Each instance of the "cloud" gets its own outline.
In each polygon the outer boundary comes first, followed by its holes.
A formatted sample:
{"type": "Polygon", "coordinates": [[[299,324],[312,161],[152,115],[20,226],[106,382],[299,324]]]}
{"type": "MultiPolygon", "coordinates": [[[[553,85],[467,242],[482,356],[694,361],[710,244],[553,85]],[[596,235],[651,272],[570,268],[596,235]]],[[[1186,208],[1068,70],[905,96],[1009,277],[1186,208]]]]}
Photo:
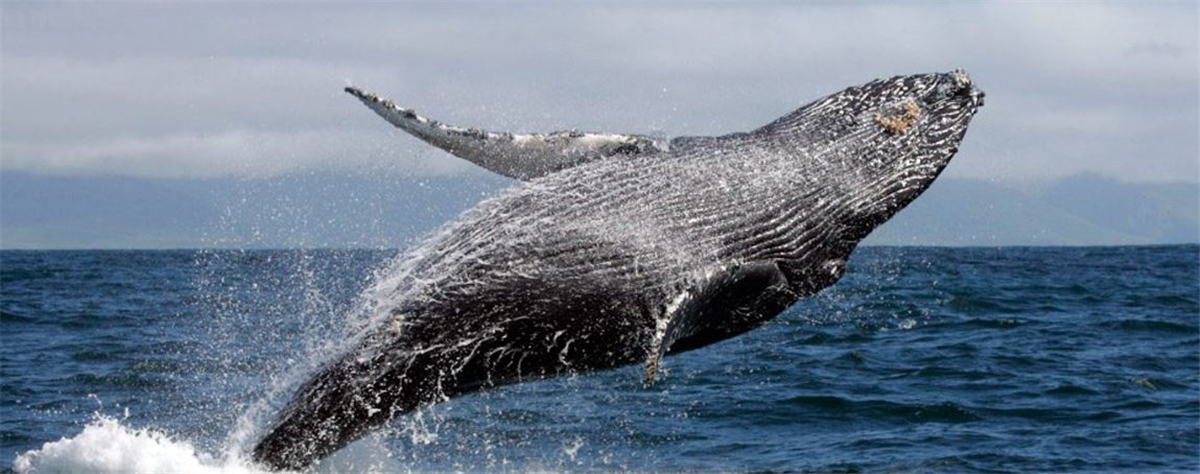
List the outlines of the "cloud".
{"type": "Polygon", "coordinates": [[[1149,41],[1134,44],[1126,49],[1127,55],[1132,56],[1146,55],[1155,56],[1164,56],[1173,59],[1181,59],[1185,53],[1185,49],[1179,44],[1167,42],[1149,41]]]}
{"type": "Polygon", "coordinates": [[[372,169],[396,165],[416,173],[451,173],[470,169],[395,132],[339,91],[348,81],[375,90],[446,122],[499,130],[546,131],[564,128],[677,135],[726,133],[755,127],[822,95],[880,76],[967,67],[989,96],[950,175],[1028,179],[1094,171],[1135,180],[1197,179],[1197,49],[1195,4],[815,4],[787,5],[576,4],[570,5],[432,4],[133,4],[16,4],[6,5],[3,20],[2,168],[51,173],[201,176],[372,169]]]}
{"type": "Polygon", "coordinates": [[[186,177],[268,177],[294,172],[325,171],[365,173],[399,169],[422,175],[454,174],[468,168],[463,162],[437,151],[397,154],[392,152],[395,136],[375,137],[367,133],[338,130],[313,130],[276,132],[234,130],[208,134],[179,133],[147,137],[134,136],[72,143],[5,143],[5,167],[44,174],[80,175],[97,173],[167,178],[186,177]]]}

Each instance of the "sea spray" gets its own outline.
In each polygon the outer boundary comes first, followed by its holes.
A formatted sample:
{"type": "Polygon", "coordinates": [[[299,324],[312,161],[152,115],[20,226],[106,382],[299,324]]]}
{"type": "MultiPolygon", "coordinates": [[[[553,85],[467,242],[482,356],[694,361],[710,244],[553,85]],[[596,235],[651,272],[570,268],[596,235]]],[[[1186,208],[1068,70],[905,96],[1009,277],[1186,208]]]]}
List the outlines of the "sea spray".
{"type": "Polygon", "coordinates": [[[15,471],[22,474],[78,473],[87,472],[99,474],[110,473],[117,474],[136,473],[183,472],[201,474],[214,473],[244,473],[257,472],[250,466],[237,463],[223,463],[197,451],[192,444],[186,441],[173,439],[164,433],[149,429],[136,429],[123,425],[121,420],[98,414],[96,419],[85,426],[82,432],[77,435],[46,443],[39,449],[32,450],[18,456],[12,465],[15,471]]]}
{"type": "MultiPolygon", "coordinates": [[[[190,273],[192,297],[179,309],[178,322],[170,330],[191,336],[169,356],[188,361],[171,373],[173,402],[162,410],[135,413],[134,419],[103,415],[104,403],[79,433],[59,432],[61,439],[17,454],[11,467],[18,472],[200,472],[263,472],[248,461],[244,453],[286,399],[302,376],[339,351],[372,307],[369,288],[381,266],[392,260],[395,251],[273,250],[206,250],[193,253],[190,273]]],[[[315,472],[398,472],[396,468],[384,468],[392,455],[381,437],[369,437],[346,454],[331,458],[315,472]]],[[[86,398],[97,403],[112,396],[89,394],[86,398]]],[[[134,368],[146,365],[135,361],[134,368]]]]}
{"type": "MultiPolygon", "coordinates": [[[[281,474],[252,463],[235,450],[213,456],[197,450],[192,443],[151,428],[132,428],[127,421],[103,415],[97,415],[79,434],[43,444],[41,448],[20,454],[14,462],[13,469],[20,474],[75,474],[83,472],[95,474],[179,473],[198,474],[281,474]]],[[[369,437],[363,441],[326,460],[308,472],[313,474],[356,473],[391,473],[404,471],[392,458],[380,437],[369,437]]]]}
{"type": "Polygon", "coordinates": [[[210,403],[212,417],[228,431],[219,446],[243,450],[258,437],[300,381],[324,362],[345,351],[361,324],[375,310],[376,302],[367,290],[390,260],[391,251],[323,250],[300,250],[292,252],[266,251],[230,251],[211,254],[203,267],[198,293],[211,296],[211,300],[202,303],[202,310],[209,313],[208,336],[202,344],[205,354],[197,358],[232,370],[218,371],[199,383],[214,383],[221,386],[214,391],[226,395],[210,403]],[[251,277],[232,280],[225,278],[226,273],[247,273],[251,277]],[[231,409],[228,402],[230,392],[237,403],[231,409]]]}

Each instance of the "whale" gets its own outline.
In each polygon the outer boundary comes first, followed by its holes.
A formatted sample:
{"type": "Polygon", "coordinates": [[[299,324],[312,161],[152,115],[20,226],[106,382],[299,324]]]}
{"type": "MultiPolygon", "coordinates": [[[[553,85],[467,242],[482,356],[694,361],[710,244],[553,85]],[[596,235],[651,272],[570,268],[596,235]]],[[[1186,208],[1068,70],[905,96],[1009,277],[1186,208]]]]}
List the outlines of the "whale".
{"type": "Polygon", "coordinates": [[[984,94],[963,70],[880,78],[822,97],[757,129],[718,136],[663,139],[633,134],[568,131],[541,134],[497,132],[447,125],[352,86],[345,90],[398,129],[457,157],[518,181],[512,187],[470,209],[403,254],[373,283],[371,316],[337,354],[311,371],[251,449],[252,460],[273,469],[304,469],[403,414],[465,394],[508,384],[635,365],[645,385],[663,376],[663,358],[732,338],[765,324],[797,302],[835,284],[846,273],[847,261],[861,240],[928,189],[958,151],[972,118],[983,104],[984,94]]]}

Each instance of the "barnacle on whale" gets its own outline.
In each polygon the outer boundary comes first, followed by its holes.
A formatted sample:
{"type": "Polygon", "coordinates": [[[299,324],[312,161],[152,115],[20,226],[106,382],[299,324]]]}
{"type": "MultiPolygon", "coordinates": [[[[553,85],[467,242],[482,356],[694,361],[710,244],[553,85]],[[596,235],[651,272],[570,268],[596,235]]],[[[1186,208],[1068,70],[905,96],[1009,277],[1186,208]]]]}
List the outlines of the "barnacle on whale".
{"type": "Polygon", "coordinates": [[[902,134],[909,131],[919,118],[920,114],[920,109],[914,100],[909,99],[901,104],[903,110],[893,114],[879,114],[874,117],[875,122],[892,134],[902,134]]]}

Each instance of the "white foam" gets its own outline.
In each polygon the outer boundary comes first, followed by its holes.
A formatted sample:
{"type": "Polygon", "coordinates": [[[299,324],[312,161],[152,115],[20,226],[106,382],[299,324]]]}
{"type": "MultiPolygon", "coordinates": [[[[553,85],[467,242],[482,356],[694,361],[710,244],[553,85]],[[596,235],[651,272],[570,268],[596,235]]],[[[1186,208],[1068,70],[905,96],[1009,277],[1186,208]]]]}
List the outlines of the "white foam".
{"type": "MultiPolygon", "coordinates": [[[[278,473],[253,464],[234,449],[219,458],[197,451],[190,442],[173,438],[164,433],[151,429],[137,429],[126,426],[116,418],[99,415],[77,435],[46,443],[40,448],[20,454],[14,462],[13,469],[20,474],[86,473],[103,474],[109,473],[118,474],[143,473],[229,474],[278,473]]],[[[401,472],[405,470],[396,465],[382,441],[374,437],[368,437],[320,463],[309,471],[316,473],[360,472],[364,473],[401,472]]]]}
{"type": "Polygon", "coordinates": [[[221,462],[196,451],[194,447],[186,441],[174,440],[162,433],[147,429],[130,429],[114,418],[99,415],[96,420],[86,426],[78,435],[46,443],[39,449],[32,450],[18,456],[13,465],[14,471],[24,474],[76,473],[81,472],[102,473],[222,473],[242,473],[263,472],[244,463],[234,462],[221,462]]]}

